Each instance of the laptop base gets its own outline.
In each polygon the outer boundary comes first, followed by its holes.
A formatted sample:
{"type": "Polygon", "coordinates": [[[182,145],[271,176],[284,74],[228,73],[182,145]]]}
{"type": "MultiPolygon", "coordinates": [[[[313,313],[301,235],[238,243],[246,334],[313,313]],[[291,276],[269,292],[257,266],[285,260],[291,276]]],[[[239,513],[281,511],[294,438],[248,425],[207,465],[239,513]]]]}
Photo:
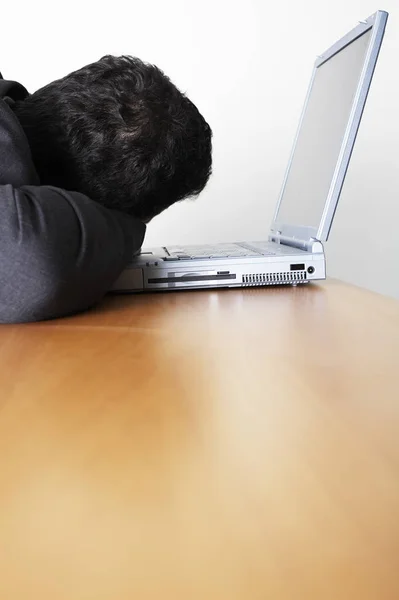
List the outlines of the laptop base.
{"type": "MultiPolygon", "coordinates": [[[[171,258],[171,251],[167,248],[156,248],[143,250],[141,254],[134,258],[129,266],[121,275],[112,288],[116,292],[132,292],[175,291],[183,289],[203,289],[241,287],[253,287],[290,284],[297,285],[325,278],[325,261],[324,252],[311,253],[272,243],[264,243],[268,246],[261,255],[252,253],[247,256],[220,256],[226,246],[232,248],[232,244],[217,244],[219,256],[200,258],[171,258]],[[274,247],[276,252],[270,251],[274,247]]],[[[253,248],[259,247],[259,242],[244,244],[253,248]]]]}

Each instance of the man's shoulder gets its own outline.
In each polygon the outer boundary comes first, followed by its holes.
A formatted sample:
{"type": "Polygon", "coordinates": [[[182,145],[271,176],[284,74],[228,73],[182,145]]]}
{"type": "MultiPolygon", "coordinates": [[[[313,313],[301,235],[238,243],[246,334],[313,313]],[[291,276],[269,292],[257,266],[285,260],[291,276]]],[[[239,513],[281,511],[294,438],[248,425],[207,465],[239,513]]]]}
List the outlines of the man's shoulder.
{"type": "Polygon", "coordinates": [[[18,187],[24,185],[35,185],[39,183],[38,177],[34,167],[28,141],[21,125],[12,108],[15,102],[22,100],[28,96],[28,92],[22,85],[17,82],[0,79],[0,184],[11,184],[18,187]]]}
{"type": "Polygon", "coordinates": [[[4,79],[0,72],[0,99],[9,99],[14,102],[22,100],[26,98],[29,94],[26,88],[20,83],[16,81],[4,79]]]}

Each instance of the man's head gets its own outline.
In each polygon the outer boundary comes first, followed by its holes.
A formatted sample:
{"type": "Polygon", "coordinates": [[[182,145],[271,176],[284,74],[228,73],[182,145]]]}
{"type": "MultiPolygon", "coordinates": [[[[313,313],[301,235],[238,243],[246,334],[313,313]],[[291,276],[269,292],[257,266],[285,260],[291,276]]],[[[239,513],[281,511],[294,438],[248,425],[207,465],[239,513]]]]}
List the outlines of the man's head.
{"type": "Polygon", "coordinates": [[[123,211],[144,220],[149,220],[177,201],[200,193],[205,186],[211,173],[211,129],[192,102],[174,86],[168,78],[156,67],[129,56],[106,57],[42,88],[15,106],[15,111],[28,138],[34,162],[42,184],[51,185],[82,192],[106,206],[123,211]]]}

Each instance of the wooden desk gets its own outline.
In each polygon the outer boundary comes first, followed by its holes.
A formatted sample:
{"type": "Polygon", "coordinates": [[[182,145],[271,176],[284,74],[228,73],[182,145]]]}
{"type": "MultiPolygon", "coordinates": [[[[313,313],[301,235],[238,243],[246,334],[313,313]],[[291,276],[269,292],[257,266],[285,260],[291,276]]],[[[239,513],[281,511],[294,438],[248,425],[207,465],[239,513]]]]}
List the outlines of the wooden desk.
{"type": "Polygon", "coordinates": [[[0,327],[0,599],[11,600],[399,600],[399,302],[335,282],[311,287],[196,292],[109,298],[101,308],[84,315],[43,324],[0,327]]]}

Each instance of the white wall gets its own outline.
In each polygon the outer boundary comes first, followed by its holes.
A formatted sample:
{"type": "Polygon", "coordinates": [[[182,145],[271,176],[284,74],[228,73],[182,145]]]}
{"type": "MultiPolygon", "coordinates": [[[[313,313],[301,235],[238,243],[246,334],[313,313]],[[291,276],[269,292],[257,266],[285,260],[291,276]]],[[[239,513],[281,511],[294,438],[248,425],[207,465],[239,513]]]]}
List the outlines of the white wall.
{"type": "Polygon", "coordinates": [[[161,67],[196,104],[212,126],[214,133],[214,174],[206,191],[197,199],[174,206],[149,225],[146,245],[262,238],[266,236],[287,160],[314,58],[361,19],[380,8],[391,12],[384,44],[338,212],[327,248],[329,274],[399,298],[399,173],[397,151],[399,144],[399,11],[394,0],[385,0],[380,7],[372,0],[337,0],[333,3],[310,0],[274,2],[263,0],[155,0],[71,1],[60,4],[41,0],[8,4],[2,8],[2,34],[0,40],[1,71],[5,77],[18,79],[32,91],[46,83],[107,53],[136,55],[161,67]]]}

